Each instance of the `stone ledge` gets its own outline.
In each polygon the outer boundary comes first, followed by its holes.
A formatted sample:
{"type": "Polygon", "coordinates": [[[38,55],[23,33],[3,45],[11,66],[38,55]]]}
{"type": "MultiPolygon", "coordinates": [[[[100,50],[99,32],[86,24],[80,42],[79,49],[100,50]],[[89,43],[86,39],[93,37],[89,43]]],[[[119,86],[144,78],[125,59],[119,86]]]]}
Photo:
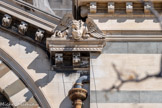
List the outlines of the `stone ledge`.
{"type": "Polygon", "coordinates": [[[46,40],[47,45],[48,46],[46,46],[49,51],[51,52],[58,51],[94,51],[101,52],[103,48],[105,45],[105,40],[103,39],[90,39],[78,41],[73,40],[59,39],[59,38],[57,39],[47,38],[47,42],[46,40]]]}

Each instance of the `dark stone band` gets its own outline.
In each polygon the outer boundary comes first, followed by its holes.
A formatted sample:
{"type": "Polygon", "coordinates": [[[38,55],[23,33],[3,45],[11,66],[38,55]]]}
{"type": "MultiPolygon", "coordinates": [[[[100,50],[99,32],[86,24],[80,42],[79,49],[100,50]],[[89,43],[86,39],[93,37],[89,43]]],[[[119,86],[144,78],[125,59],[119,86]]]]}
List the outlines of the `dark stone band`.
{"type": "Polygon", "coordinates": [[[107,42],[107,43],[103,50],[103,53],[108,54],[161,54],[162,52],[162,43],[160,42],[107,42]]]}
{"type": "Polygon", "coordinates": [[[125,91],[115,92],[111,93],[103,91],[91,91],[90,97],[91,103],[96,103],[96,100],[97,102],[98,103],[162,103],[162,91],[125,91]],[[97,101],[96,99],[96,94],[97,95],[97,101]]]}

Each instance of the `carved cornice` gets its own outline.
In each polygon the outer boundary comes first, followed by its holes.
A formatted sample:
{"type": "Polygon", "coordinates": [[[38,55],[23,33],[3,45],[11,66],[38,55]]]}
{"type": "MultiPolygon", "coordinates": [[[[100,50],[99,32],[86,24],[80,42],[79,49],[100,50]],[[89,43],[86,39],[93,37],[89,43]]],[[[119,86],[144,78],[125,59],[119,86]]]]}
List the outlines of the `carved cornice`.
{"type": "Polygon", "coordinates": [[[12,16],[12,17],[16,17],[17,19],[22,20],[32,25],[42,29],[48,32],[52,32],[55,27],[56,27],[60,20],[60,18],[49,16],[51,15],[46,14],[43,12],[42,12],[35,8],[33,10],[30,6],[30,8],[25,5],[21,4],[21,5],[14,1],[10,0],[4,0],[0,1],[0,11],[4,13],[6,13],[12,16]]]}
{"type": "Polygon", "coordinates": [[[158,13],[161,9],[160,5],[158,5],[162,3],[162,1],[160,0],[143,0],[145,3],[139,0],[74,0],[73,4],[74,3],[76,7],[76,8],[81,9],[81,13],[73,11],[75,16],[75,14],[82,16],[82,13],[86,11],[85,10],[88,10],[86,14],[88,14],[88,16],[95,17],[93,16],[102,17],[112,17],[119,16],[136,17],[138,16],[143,17],[150,17],[154,16],[150,11],[151,6],[149,2],[151,1],[153,4],[156,11],[157,9],[158,13]],[[84,11],[82,8],[82,7],[84,7],[84,11]]]}
{"type": "Polygon", "coordinates": [[[17,35],[25,38],[29,38],[30,37],[38,43],[42,43],[43,44],[47,42],[46,47],[51,51],[88,51],[88,52],[92,51],[96,51],[101,52],[103,47],[105,43],[104,39],[102,39],[102,33],[93,22],[91,19],[87,19],[87,23],[86,21],[87,26],[85,26],[84,22],[80,21],[77,21],[72,19],[72,15],[67,15],[71,17],[66,17],[61,20],[61,23],[59,18],[55,17],[48,16],[48,14],[44,15],[46,13],[39,12],[39,10],[33,10],[30,6],[28,7],[25,5],[18,2],[17,1],[7,0],[6,1],[2,0],[1,2],[0,0],[0,10],[2,23],[2,29],[9,31],[12,33],[17,34],[17,35]],[[64,27],[69,28],[68,30],[72,33],[68,32],[68,36],[72,36],[69,34],[72,34],[73,38],[72,40],[67,38],[60,39],[56,38],[49,38],[47,37],[51,37],[55,30],[61,30],[62,33],[62,28],[64,31],[64,27]],[[71,31],[71,30],[75,29],[70,27],[72,26],[78,27],[77,25],[81,23],[83,24],[82,28],[78,28],[78,31],[71,31]],[[73,24],[71,25],[70,21],[71,22],[72,20],[73,24]],[[82,36],[84,36],[84,38],[82,41],[82,36]],[[65,18],[70,18],[70,20],[69,20],[65,18]],[[78,36],[79,34],[77,33],[80,33],[80,37],[78,36]],[[88,37],[92,37],[89,40],[88,37]],[[45,20],[44,16],[46,16],[45,20]],[[42,14],[42,17],[38,17],[41,16],[42,14]],[[30,34],[33,33],[34,31],[34,34],[30,34]],[[64,26],[63,28],[61,27],[64,26]],[[47,40],[45,39],[48,38],[47,40]],[[92,38],[97,38],[95,39],[92,38]]]}
{"type": "Polygon", "coordinates": [[[102,50],[105,45],[106,44],[104,39],[92,39],[77,41],[72,40],[60,39],[59,38],[57,39],[47,38],[46,45],[48,46],[46,46],[49,51],[52,52],[68,51],[76,51],[83,52],[81,51],[94,52],[92,51],[97,52],[102,52],[102,50]]]}
{"type": "Polygon", "coordinates": [[[49,14],[34,7],[33,6],[22,1],[8,0],[1,0],[0,3],[0,19],[2,22],[0,26],[0,28],[12,34],[15,34],[12,36],[18,36],[21,38],[33,43],[38,44],[44,49],[45,44],[46,42],[46,38],[51,36],[52,35],[54,31],[53,31],[58,24],[60,20],[60,18],[56,16],[52,15],[49,14]]]}
{"type": "Polygon", "coordinates": [[[84,51],[88,51],[93,52],[93,51],[97,52],[101,52],[103,48],[93,47],[94,48],[90,47],[78,48],[72,48],[68,47],[70,48],[67,48],[63,47],[65,48],[60,48],[53,45],[51,46],[50,44],[50,49],[51,53],[52,51],[56,52],[59,51],[57,52],[62,51],[80,51],[78,52],[84,51]]]}

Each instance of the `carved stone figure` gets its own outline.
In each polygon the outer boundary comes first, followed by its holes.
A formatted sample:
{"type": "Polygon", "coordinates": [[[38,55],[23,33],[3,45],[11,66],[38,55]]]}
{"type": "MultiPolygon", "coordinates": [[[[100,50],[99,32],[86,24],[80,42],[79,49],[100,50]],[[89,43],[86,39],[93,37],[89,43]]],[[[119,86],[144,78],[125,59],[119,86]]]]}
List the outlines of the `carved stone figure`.
{"type": "Polygon", "coordinates": [[[94,22],[91,18],[87,18],[86,21],[86,25],[88,30],[87,34],[88,34],[92,37],[98,39],[102,39],[106,37],[105,33],[104,35],[103,33],[94,22]]]}
{"type": "Polygon", "coordinates": [[[150,2],[145,2],[144,5],[144,13],[146,14],[150,14],[150,8],[152,8],[152,6],[150,2]]]}
{"type": "Polygon", "coordinates": [[[63,53],[56,53],[55,56],[55,64],[58,65],[63,63],[63,53]]]}
{"type": "Polygon", "coordinates": [[[53,37],[55,37],[62,38],[66,36],[66,31],[62,32],[60,30],[56,30],[53,35],[53,37]]]}
{"type": "Polygon", "coordinates": [[[20,25],[18,27],[18,32],[23,35],[24,35],[28,28],[28,24],[26,22],[22,21],[20,25]]]}
{"type": "Polygon", "coordinates": [[[89,64],[89,58],[82,58],[81,61],[81,66],[84,67],[88,66],[89,64]]]}
{"type": "Polygon", "coordinates": [[[6,13],[2,19],[2,26],[6,27],[10,27],[12,21],[12,17],[9,15],[7,14],[6,13]]]}
{"type": "Polygon", "coordinates": [[[113,14],[115,11],[115,3],[113,2],[108,2],[108,13],[109,13],[113,14]]]}
{"type": "Polygon", "coordinates": [[[133,13],[133,2],[126,2],[126,11],[128,14],[133,13]]]}
{"type": "Polygon", "coordinates": [[[35,34],[35,40],[39,41],[40,42],[41,42],[44,36],[45,31],[40,29],[39,28],[35,34]]]}
{"type": "Polygon", "coordinates": [[[62,38],[66,38],[64,37],[76,40],[88,39],[87,38],[91,37],[99,39],[104,38],[105,36],[102,32],[93,21],[91,18],[87,18],[85,23],[81,20],[75,20],[69,15],[65,15],[64,17],[54,31],[55,31],[53,36],[51,37],[57,38],[55,37],[62,38]]]}
{"type": "Polygon", "coordinates": [[[81,60],[80,57],[80,53],[79,52],[75,52],[74,54],[73,52],[73,64],[74,66],[79,65],[81,64],[79,64],[81,60]]]}
{"type": "Polygon", "coordinates": [[[97,3],[95,2],[90,2],[90,13],[96,13],[97,11],[97,3]]]}
{"type": "Polygon", "coordinates": [[[84,22],[80,21],[82,20],[76,21],[78,20],[73,20],[72,23],[71,27],[69,31],[71,32],[72,36],[73,39],[77,40],[81,40],[82,38],[86,38],[86,35],[88,39],[88,34],[85,33],[87,33],[87,29],[85,25],[84,27],[84,22]]]}

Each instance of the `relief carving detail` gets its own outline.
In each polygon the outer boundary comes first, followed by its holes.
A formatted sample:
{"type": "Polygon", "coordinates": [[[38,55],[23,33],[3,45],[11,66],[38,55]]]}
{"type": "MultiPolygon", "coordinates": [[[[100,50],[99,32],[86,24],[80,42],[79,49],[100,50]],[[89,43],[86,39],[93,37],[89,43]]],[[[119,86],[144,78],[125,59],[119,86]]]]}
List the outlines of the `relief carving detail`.
{"type": "Polygon", "coordinates": [[[60,23],[55,30],[53,36],[51,37],[56,38],[66,38],[76,40],[81,40],[91,38],[101,39],[106,37],[105,36],[102,32],[93,21],[91,18],[87,18],[85,22],[84,22],[81,20],[75,20],[69,15],[65,15],[63,19],[62,19],[60,23]]]}
{"type": "Polygon", "coordinates": [[[6,13],[2,19],[2,26],[6,27],[10,27],[12,21],[12,17],[9,15],[7,14],[6,13]]]}
{"type": "Polygon", "coordinates": [[[41,29],[38,29],[36,33],[35,34],[35,40],[38,40],[36,41],[41,42],[44,36],[45,31],[41,29]]]}
{"type": "Polygon", "coordinates": [[[21,21],[20,25],[18,27],[18,32],[23,35],[25,34],[26,31],[27,33],[28,25],[26,22],[22,21],[21,21]]]}

